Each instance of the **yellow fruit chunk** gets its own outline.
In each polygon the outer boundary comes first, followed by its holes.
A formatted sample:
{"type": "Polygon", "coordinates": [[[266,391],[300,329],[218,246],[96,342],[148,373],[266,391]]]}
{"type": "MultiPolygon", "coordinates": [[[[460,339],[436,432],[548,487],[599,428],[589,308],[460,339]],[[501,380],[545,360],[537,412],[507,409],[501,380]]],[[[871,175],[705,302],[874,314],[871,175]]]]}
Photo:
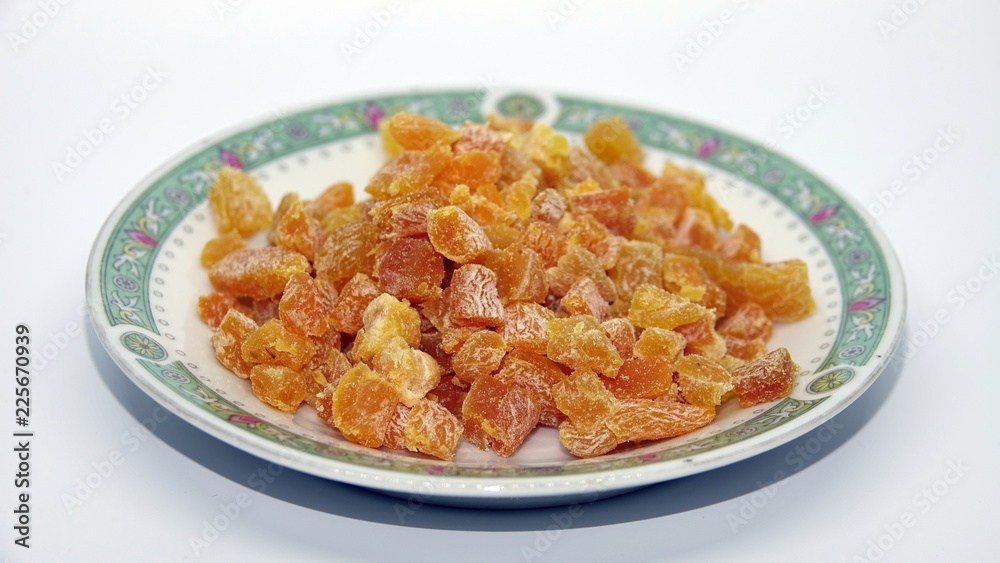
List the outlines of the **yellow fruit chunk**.
{"type": "Polygon", "coordinates": [[[216,180],[209,189],[208,198],[219,232],[237,231],[241,236],[246,237],[272,225],[273,213],[270,201],[258,181],[250,175],[239,169],[224,167],[219,172],[216,180]]]}

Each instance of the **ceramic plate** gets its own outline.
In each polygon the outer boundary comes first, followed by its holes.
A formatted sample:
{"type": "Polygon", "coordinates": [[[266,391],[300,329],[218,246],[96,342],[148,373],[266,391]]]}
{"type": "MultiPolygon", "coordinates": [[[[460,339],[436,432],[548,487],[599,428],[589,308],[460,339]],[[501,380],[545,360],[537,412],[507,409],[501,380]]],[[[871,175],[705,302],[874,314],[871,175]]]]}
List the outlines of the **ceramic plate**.
{"type": "Polygon", "coordinates": [[[853,202],[800,166],[756,144],[711,127],[653,111],[572,96],[524,91],[488,92],[470,90],[405,93],[322,104],[276,118],[260,119],[202,142],[156,170],[130,192],[109,217],[94,245],[87,270],[87,297],[94,326],[109,354],[135,384],[172,412],[219,439],[262,458],[315,475],[402,496],[417,495],[422,501],[476,507],[514,507],[552,505],[607,496],[728,464],[771,449],[817,427],[856,399],[885,367],[901,333],[905,299],[901,270],[886,240],[853,202]],[[727,402],[711,425],[687,435],[588,460],[574,459],[561,448],[555,429],[538,428],[515,455],[505,460],[463,442],[454,462],[441,462],[405,452],[366,449],[350,443],[321,423],[307,406],[292,416],[266,407],[252,396],[248,383],[231,375],[217,363],[209,343],[211,332],[196,316],[196,299],[211,289],[199,259],[201,247],[216,232],[205,193],[222,165],[244,168],[258,177],[275,202],[288,190],[309,198],[335,181],[346,180],[362,187],[384,159],[377,130],[379,120],[402,109],[457,124],[493,113],[545,121],[575,141],[594,120],[613,114],[623,115],[647,150],[647,167],[657,171],[667,159],[704,171],[712,192],[737,220],[751,226],[763,237],[765,261],[799,258],[807,262],[817,311],[801,323],[776,325],[770,347],[786,346],[803,370],[790,397],[748,409],[727,402]]]}

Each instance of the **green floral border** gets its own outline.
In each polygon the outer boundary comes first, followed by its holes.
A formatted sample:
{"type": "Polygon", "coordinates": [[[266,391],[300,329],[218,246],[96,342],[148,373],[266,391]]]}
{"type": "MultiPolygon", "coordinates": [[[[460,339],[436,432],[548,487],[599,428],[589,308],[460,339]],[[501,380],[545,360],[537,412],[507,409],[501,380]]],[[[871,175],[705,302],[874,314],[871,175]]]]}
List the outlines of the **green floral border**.
{"type": "MultiPolygon", "coordinates": [[[[454,123],[482,119],[484,96],[479,90],[406,94],[351,101],[282,116],[239,132],[207,146],[161,174],[135,199],[113,228],[100,265],[100,293],[109,325],[131,325],[159,335],[150,306],[152,265],[162,243],[193,208],[204,200],[213,175],[223,164],[252,170],[302,150],[375,132],[380,118],[404,109],[454,123]]],[[[626,118],[643,145],[698,159],[743,178],[773,195],[806,223],[825,248],[851,301],[842,305],[840,326],[835,343],[815,373],[837,365],[865,365],[887,329],[889,283],[885,257],[860,216],[824,183],[797,165],[743,139],[694,123],[648,111],[568,97],[556,97],[559,111],[552,127],[564,133],[581,133],[596,119],[615,114],[626,118]]],[[[190,403],[257,436],[305,452],[362,466],[446,475],[523,477],[557,473],[585,473],[678,459],[734,444],[782,425],[806,413],[828,399],[830,395],[811,400],[787,398],[748,421],[716,435],[655,453],[574,461],[559,467],[486,468],[447,464],[381,452],[374,456],[313,440],[258,419],[198,380],[181,362],[158,363],[160,346],[154,339],[133,331],[124,343],[144,370],[190,403]]],[[[496,111],[536,112],[550,103],[530,94],[512,93],[496,111]]]]}

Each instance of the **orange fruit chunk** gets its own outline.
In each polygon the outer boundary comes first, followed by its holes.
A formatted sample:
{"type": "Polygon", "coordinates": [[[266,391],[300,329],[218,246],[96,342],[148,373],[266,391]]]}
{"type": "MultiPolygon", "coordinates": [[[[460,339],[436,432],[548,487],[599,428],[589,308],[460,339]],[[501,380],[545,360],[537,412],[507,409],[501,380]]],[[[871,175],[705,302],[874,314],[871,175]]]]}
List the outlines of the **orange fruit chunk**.
{"type": "Polygon", "coordinates": [[[387,381],[394,385],[399,393],[401,402],[406,405],[412,407],[440,383],[442,371],[437,362],[428,354],[418,349],[411,348],[401,336],[393,336],[371,359],[371,364],[374,370],[387,381]]]}
{"type": "Polygon", "coordinates": [[[595,284],[602,298],[607,302],[613,302],[617,297],[617,291],[613,283],[596,257],[582,246],[577,245],[571,247],[569,251],[560,258],[555,268],[547,270],[550,291],[558,297],[564,296],[576,281],[584,277],[590,278],[595,284]]]}
{"type": "Polygon", "coordinates": [[[680,295],[713,311],[720,316],[725,313],[727,299],[726,294],[708,275],[702,268],[697,259],[682,255],[669,253],[664,255],[662,265],[662,279],[663,287],[673,293],[680,295]]]}
{"type": "Polygon", "coordinates": [[[238,298],[233,295],[224,293],[214,292],[211,294],[200,296],[197,303],[199,318],[214,329],[218,328],[223,319],[230,309],[237,309],[244,313],[247,309],[241,305],[238,298]]]}
{"type": "Polygon", "coordinates": [[[239,377],[246,379],[250,377],[252,365],[243,358],[241,349],[243,345],[259,327],[252,319],[235,309],[230,309],[225,315],[210,340],[220,363],[239,377]]]}
{"type": "Polygon", "coordinates": [[[317,278],[321,278],[338,288],[357,273],[371,274],[374,266],[373,250],[378,242],[378,232],[376,227],[370,223],[358,222],[344,225],[329,235],[318,251],[314,265],[317,278]]]}
{"type": "Polygon", "coordinates": [[[497,275],[497,287],[499,295],[504,302],[518,301],[543,302],[548,294],[548,288],[543,261],[540,255],[530,248],[520,243],[515,243],[497,253],[497,266],[493,268],[497,275]]]}
{"type": "Polygon", "coordinates": [[[497,275],[491,270],[479,264],[466,264],[454,270],[449,288],[448,315],[453,322],[463,326],[498,327],[503,325],[505,314],[497,289],[497,275]]]}
{"type": "Polygon", "coordinates": [[[444,261],[441,255],[436,252],[430,242],[426,238],[393,238],[379,245],[375,254],[374,274],[382,291],[413,302],[419,302],[439,298],[441,294],[441,287],[445,274],[444,261]]]}
{"type": "Polygon", "coordinates": [[[696,321],[709,314],[707,309],[684,298],[652,285],[643,285],[635,291],[628,313],[629,320],[636,326],[642,328],[653,327],[667,329],[673,329],[681,325],[696,321]]]}
{"type": "Polygon", "coordinates": [[[394,337],[401,337],[408,347],[414,348],[419,347],[421,339],[419,314],[406,300],[401,301],[389,294],[383,293],[367,304],[362,317],[364,327],[357,334],[352,352],[355,361],[368,361],[388,346],[394,337]]]}
{"type": "Polygon", "coordinates": [[[641,286],[647,284],[658,286],[662,285],[663,253],[662,248],[655,244],[647,242],[630,240],[622,243],[616,264],[608,273],[616,288],[619,300],[630,301],[636,289],[641,286]]]}
{"type": "Polygon", "coordinates": [[[427,187],[452,158],[450,147],[438,144],[427,150],[405,150],[395,158],[383,165],[370,181],[365,191],[377,200],[382,200],[416,191],[427,187]]]}
{"type": "Polygon", "coordinates": [[[796,376],[799,370],[798,366],[793,362],[787,349],[779,348],[770,352],[763,357],[739,366],[732,371],[732,379],[741,407],[747,407],[788,396],[794,388],[796,376]]]}
{"type": "Polygon", "coordinates": [[[327,297],[310,275],[302,271],[292,276],[286,285],[278,306],[279,316],[284,326],[294,332],[309,336],[322,336],[329,328],[327,317],[330,305],[327,297]]]}
{"type": "Polygon", "coordinates": [[[331,327],[339,331],[353,336],[364,326],[363,313],[370,303],[383,292],[368,275],[359,272],[345,284],[331,307],[328,319],[331,327]]]}
{"type": "Polygon", "coordinates": [[[606,388],[619,399],[638,398],[655,398],[667,394],[673,382],[673,360],[665,356],[649,356],[629,359],[625,361],[615,377],[603,380],[606,388]]]}
{"type": "Polygon", "coordinates": [[[310,338],[290,331],[279,319],[273,319],[263,324],[252,333],[242,345],[241,350],[243,359],[250,364],[264,364],[284,366],[298,372],[316,353],[316,346],[310,338]]]}
{"type": "Polygon", "coordinates": [[[243,238],[237,231],[233,230],[207,241],[201,252],[200,259],[201,265],[206,268],[209,268],[224,257],[235,250],[246,247],[246,243],[243,238]]]}
{"type": "Polygon", "coordinates": [[[635,328],[627,318],[619,317],[606,320],[600,324],[602,328],[608,336],[617,351],[622,359],[626,360],[633,357],[634,349],[637,344],[635,328]]]}
{"type": "Polygon", "coordinates": [[[348,182],[338,182],[329,186],[315,198],[312,200],[313,208],[318,209],[318,215],[321,217],[332,211],[353,206],[355,202],[353,185],[348,182]]]}
{"type": "Polygon", "coordinates": [[[208,198],[220,234],[235,230],[244,238],[272,225],[273,213],[270,201],[258,181],[252,176],[241,170],[229,167],[225,167],[219,170],[216,181],[209,187],[208,198]]]}
{"type": "Polygon", "coordinates": [[[450,260],[463,264],[475,261],[492,248],[491,243],[480,225],[464,211],[455,206],[447,206],[432,210],[427,215],[427,232],[434,249],[450,260]]]}
{"type": "Polygon", "coordinates": [[[393,385],[370,369],[366,364],[359,362],[342,376],[331,397],[330,406],[334,425],[348,440],[368,447],[377,448],[383,444],[391,421],[396,411],[396,405],[400,402],[398,393],[393,385]]]}
{"type": "Polygon", "coordinates": [[[554,267],[562,256],[566,254],[569,248],[566,238],[554,226],[541,221],[530,221],[524,231],[521,242],[539,254],[542,258],[546,268],[554,267]]]}
{"type": "Polygon", "coordinates": [[[498,369],[507,351],[507,345],[502,336],[491,330],[479,330],[471,335],[458,349],[452,357],[452,368],[459,379],[464,383],[470,383],[480,376],[490,375],[498,369]]]}
{"type": "Polygon", "coordinates": [[[445,407],[428,399],[422,399],[411,410],[405,424],[404,432],[406,448],[412,451],[417,451],[447,461],[452,460],[463,432],[463,426],[461,421],[445,407]]]}
{"type": "Polygon", "coordinates": [[[658,399],[628,399],[621,401],[620,409],[606,421],[606,425],[615,435],[619,444],[669,438],[685,434],[707,425],[712,421],[715,415],[715,408],[658,399]]]}
{"type": "Polygon", "coordinates": [[[613,378],[621,366],[623,361],[617,350],[596,319],[589,315],[577,315],[563,319],[557,318],[548,321],[546,327],[548,338],[546,349],[547,356],[554,361],[561,363],[574,370],[591,370],[613,378]]]}
{"type": "Polygon", "coordinates": [[[727,337],[733,337],[750,340],[759,338],[766,341],[771,338],[773,327],[772,323],[761,306],[751,301],[744,303],[731,315],[721,320],[717,326],[718,332],[727,337]]]}
{"type": "Polygon", "coordinates": [[[588,432],[602,425],[619,410],[620,406],[619,400],[605,387],[600,377],[591,370],[577,370],[562,380],[552,386],[552,395],[557,407],[573,424],[576,428],[584,432],[588,432]]]}
{"type": "Polygon", "coordinates": [[[284,412],[292,413],[296,411],[307,395],[307,385],[302,375],[298,372],[284,366],[260,364],[253,367],[250,372],[251,390],[256,397],[267,404],[284,412]]]}
{"type": "Polygon", "coordinates": [[[536,303],[520,302],[512,302],[504,307],[504,325],[497,330],[508,345],[515,349],[519,349],[538,354],[545,354],[547,341],[546,323],[554,317],[554,313],[549,309],[536,303]]]}
{"type": "Polygon", "coordinates": [[[439,143],[449,145],[461,137],[461,133],[450,126],[436,119],[404,112],[400,112],[392,116],[385,125],[386,131],[399,146],[407,150],[425,150],[439,143]]]}
{"type": "Polygon", "coordinates": [[[602,322],[609,312],[608,304],[601,295],[592,278],[584,277],[575,282],[561,299],[561,307],[570,315],[590,315],[602,322]]]}
{"type": "Polygon", "coordinates": [[[714,314],[709,314],[694,322],[675,327],[674,330],[686,338],[685,354],[694,354],[703,356],[717,362],[726,352],[726,346],[724,338],[717,333],[714,327],[715,321],[714,314]]]}
{"type": "Polygon", "coordinates": [[[595,457],[609,452],[619,445],[616,436],[606,425],[598,425],[586,432],[581,432],[571,421],[567,420],[559,425],[559,440],[567,450],[576,457],[585,458],[595,457]]]}
{"type": "Polygon", "coordinates": [[[627,188],[618,188],[577,194],[569,197],[570,208],[576,215],[588,214],[608,228],[611,233],[623,236],[630,236],[637,222],[637,216],[627,188]]]}
{"type": "Polygon", "coordinates": [[[634,353],[636,357],[655,356],[665,356],[673,360],[677,359],[684,351],[687,341],[684,335],[672,330],[650,327],[643,330],[635,344],[634,353]]]}
{"type": "Polygon", "coordinates": [[[673,368],[677,372],[679,389],[688,403],[708,407],[713,407],[721,404],[723,396],[733,389],[733,380],[729,372],[720,365],[704,357],[696,355],[686,355],[674,361],[673,368]]]}
{"type": "Polygon", "coordinates": [[[557,407],[552,392],[552,387],[567,377],[556,363],[542,355],[523,350],[515,349],[504,357],[500,369],[494,376],[498,380],[528,389],[534,392],[540,409],[539,418],[539,424],[552,427],[558,427],[565,417],[557,407]]]}
{"type": "Polygon", "coordinates": [[[493,448],[496,453],[504,457],[510,456],[517,450],[537,424],[540,416],[540,408],[534,392],[514,384],[502,381],[492,376],[485,376],[476,379],[471,385],[462,407],[463,421],[463,434],[466,439],[481,449],[493,448]]]}
{"type": "Polygon", "coordinates": [[[302,254],[311,262],[315,259],[317,249],[322,242],[322,236],[323,232],[318,221],[306,210],[305,204],[301,201],[295,201],[281,214],[272,231],[274,242],[277,246],[281,246],[302,254]]]}
{"type": "Polygon", "coordinates": [[[390,238],[415,236],[426,234],[428,230],[427,221],[427,216],[430,211],[443,207],[447,203],[436,188],[427,188],[375,203],[370,212],[374,224],[379,230],[379,237],[383,239],[390,238]]]}
{"type": "Polygon", "coordinates": [[[761,240],[758,234],[746,225],[740,224],[722,242],[718,250],[723,257],[730,260],[752,262],[761,262],[761,240]]]}
{"type": "Polygon", "coordinates": [[[239,297],[250,297],[256,299],[268,299],[280,294],[289,280],[295,273],[311,271],[310,263],[302,254],[279,247],[266,247],[264,248],[242,248],[229,253],[210,268],[209,279],[215,289],[220,292],[233,294],[239,297]]]}
{"type": "Polygon", "coordinates": [[[636,165],[641,165],[643,160],[643,152],[641,147],[623,118],[619,116],[613,116],[596,121],[589,126],[584,135],[584,140],[588,149],[603,162],[611,164],[621,159],[625,160],[636,165]]]}

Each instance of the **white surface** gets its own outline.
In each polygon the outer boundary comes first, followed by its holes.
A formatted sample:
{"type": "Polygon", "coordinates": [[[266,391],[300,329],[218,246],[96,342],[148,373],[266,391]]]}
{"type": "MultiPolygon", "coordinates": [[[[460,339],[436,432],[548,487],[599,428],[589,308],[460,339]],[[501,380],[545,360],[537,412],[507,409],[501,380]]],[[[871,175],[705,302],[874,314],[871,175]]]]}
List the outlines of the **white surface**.
{"type": "MultiPolygon", "coordinates": [[[[994,30],[1000,6],[985,2],[828,2],[820,6],[746,0],[695,3],[506,2],[489,9],[477,3],[400,3],[398,12],[349,62],[341,49],[389,2],[344,3],[205,0],[167,3],[69,2],[15,50],[11,38],[43,7],[32,0],[0,4],[0,169],[5,172],[0,210],[0,259],[4,266],[0,330],[9,339],[0,358],[12,364],[14,325],[28,322],[36,339],[35,352],[59,350],[32,382],[32,549],[13,546],[14,439],[0,449],[0,557],[17,561],[262,561],[286,558],[296,561],[651,561],[856,560],[917,561],[990,560],[1000,555],[991,531],[1000,514],[999,455],[993,431],[996,380],[991,318],[1000,308],[1000,276],[981,265],[1000,254],[994,132],[1000,125],[1000,46],[994,30]],[[286,471],[267,476],[268,464],[226,446],[161,411],[121,374],[97,342],[82,312],[84,266],[91,243],[106,215],[128,189],[154,167],[193,141],[248,117],[323,98],[400,88],[479,84],[535,86],[642,104],[725,127],[755,140],[775,139],[782,150],[867,205],[902,181],[894,200],[878,218],[902,260],[909,289],[908,338],[920,344],[829,426],[762,456],[707,473],[583,507],[513,512],[461,511],[402,501],[286,471]],[[105,118],[114,126],[92,153],[60,182],[51,166],[105,118]],[[680,70],[674,57],[726,8],[731,12],[716,39],[680,70]],[[912,161],[949,128],[958,136],[918,178],[912,161]],[[67,511],[65,501],[89,476],[112,460],[120,461],[81,504],[67,511]],[[126,115],[120,100],[147,76],[147,66],[163,76],[126,115]],[[825,88],[826,96],[797,129],[782,119],[825,88]],[[214,518],[226,528],[197,553],[190,543],[214,518]],[[879,22],[919,5],[903,24],[883,37],[879,22]],[[219,505],[243,504],[229,522],[219,505]],[[931,321],[943,312],[948,321],[932,332],[931,321]],[[958,284],[979,291],[962,298],[958,284]],[[550,24],[560,8],[572,14],[550,24]]],[[[13,433],[13,378],[0,383],[0,433],[13,433]]]]}

